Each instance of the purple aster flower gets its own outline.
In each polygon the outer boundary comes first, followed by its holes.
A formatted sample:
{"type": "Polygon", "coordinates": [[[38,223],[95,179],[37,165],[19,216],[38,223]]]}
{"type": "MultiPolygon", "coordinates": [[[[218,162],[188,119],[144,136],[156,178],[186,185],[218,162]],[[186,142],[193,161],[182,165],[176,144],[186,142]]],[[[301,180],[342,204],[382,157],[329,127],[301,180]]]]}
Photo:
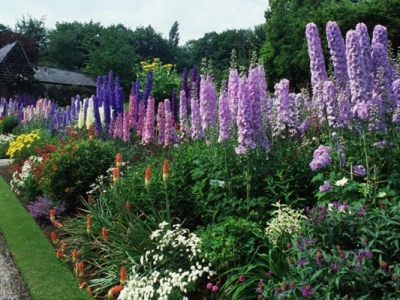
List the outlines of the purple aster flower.
{"type": "Polygon", "coordinates": [[[320,185],[319,191],[324,193],[329,191],[332,188],[329,181],[324,181],[324,183],[321,187],[320,185]]]}
{"type": "Polygon", "coordinates": [[[301,291],[302,289],[302,295],[303,297],[307,297],[312,296],[314,292],[312,287],[309,285],[304,285],[306,286],[302,286],[301,291]]]}
{"type": "Polygon", "coordinates": [[[361,177],[365,177],[366,175],[366,170],[364,166],[363,165],[359,165],[357,166],[353,166],[352,169],[354,174],[361,177]]]}

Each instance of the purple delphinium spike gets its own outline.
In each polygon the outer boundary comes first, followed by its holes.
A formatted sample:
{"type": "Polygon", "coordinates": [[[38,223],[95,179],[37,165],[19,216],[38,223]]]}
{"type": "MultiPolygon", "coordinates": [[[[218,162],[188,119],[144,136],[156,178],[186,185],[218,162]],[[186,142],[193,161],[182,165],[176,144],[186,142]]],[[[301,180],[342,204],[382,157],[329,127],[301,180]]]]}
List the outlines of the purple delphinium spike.
{"type": "Polygon", "coordinates": [[[118,138],[122,139],[123,137],[123,116],[120,114],[118,114],[115,120],[114,126],[113,137],[114,139],[118,138]]]}
{"type": "Polygon", "coordinates": [[[185,93],[186,98],[188,98],[190,96],[189,93],[189,88],[187,80],[188,72],[186,66],[183,71],[182,76],[181,83],[182,81],[181,91],[182,89],[185,93]]]}
{"type": "Polygon", "coordinates": [[[146,116],[146,109],[142,101],[141,103],[140,101],[139,106],[138,114],[137,129],[137,134],[138,136],[142,136],[145,122],[146,116]]]}
{"type": "Polygon", "coordinates": [[[261,112],[261,96],[260,73],[260,68],[255,65],[252,67],[250,67],[248,80],[249,86],[249,99],[251,104],[252,114],[252,123],[254,138],[256,143],[260,144],[263,134],[263,126],[261,112]]]}
{"type": "Polygon", "coordinates": [[[213,77],[211,75],[207,75],[208,89],[207,88],[209,101],[210,121],[210,125],[211,127],[215,127],[216,125],[216,117],[217,111],[216,113],[217,100],[217,96],[216,89],[213,77]]]}
{"type": "Polygon", "coordinates": [[[124,107],[123,90],[119,83],[119,77],[117,77],[115,81],[116,81],[114,94],[115,94],[115,109],[117,116],[118,114],[122,116],[123,116],[124,107]]]}
{"type": "Polygon", "coordinates": [[[306,35],[308,48],[308,52],[310,59],[311,81],[313,89],[321,82],[328,80],[328,76],[326,70],[325,62],[322,50],[320,38],[318,32],[317,26],[313,23],[309,23],[306,27],[306,35]]]}
{"type": "Polygon", "coordinates": [[[167,147],[174,142],[173,135],[173,128],[172,114],[166,110],[165,113],[165,130],[164,143],[164,147],[167,147]]]}
{"type": "Polygon", "coordinates": [[[379,95],[383,101],[384,109],[384,113],[391,113],[394,109],[396,104],[391,96],[391,68],[389,64],[389,59],[387,51],[382,43],[373,43],[372,46],[372,54],[373,72],[374,80],[373,95],[379,95]]]}
{"type": "Polygon", "coordinates": [[[109,132],[110,124],[111,120],[110,109],[110,95],[109,91],[106,86],[103,85],[102,94],[103,103],[102,101],[104,116],[104,130],[105,132],[109,132]]]}
{"type": "Polygon", "coordinates": [[[129,115],[128,113],[129,119],[129,128],[131,129],[135,127],[136,127],[136,120],[137,110],[136,112],[137,107],[136,102],[136,95],[131,93],[129,97],[129,115]]]}
{"type": "Polygon", "coordinates": [[[236,153],[240,155],[245,154],[247,147],[251,149],[255,149],[256,145],[254,141],[253,123],[253,117],[251,104],[249,96],[249,88],[246,76],[244,76],[239,79],[239,99],[237,117],[238,139],[238,147],[235,149],[236,153]]]}
{"type": "Polygon", "coordinates": [[[233,68],[231,68],[229,72],[228,87],[227,92],[227,96],[229,103],[230,110],[232,118],[232,120],[236,120],[238,103],[238,97],[239,79],[239,75],[237,69],[233,68]]]}
{"type": "Polygon", "coordinates": [[[123,136],[122,138],[124,142],[129,142],[130,140],[130,134],[129,115],[129,111],[127,110],[124,111],[123,124],[123,136]]]}
{"type": "Polygon", "coordinates": [[[342,37],[340,29],[336,22],[328,21],[326,28],[326,34],[332,62],[334,70],[335,86],[341,89],[345,88],[349,79],[347,72],[347,68],[346,51],[343,37],[342,37]]]}
{"type": "Polygon", "coordinates": [[[153,72],[150,68],[147,74],[145,88],[143,95],[143,99],[145,107],[147,107],[147,103],[150,95],[151,94],[153,79],[153,72]]]}
{"type": "Polygon", "coordinates": [[[76,119],[74,118],[77,117],[77,112],[75,103],[75,99],[73,96],[71,99],[71,112],[72,118],[76,119]]]}
{"type": "Polygon", "coordinates": [[[386,27],[385,27],[381,25],[376,25],[374,28],[373,32],[372,43],[370,44],[374,45],[378,43],[380,43],[382,44],[384,49],[387,50],[388,46],[388,36],[386,27]]]}
{"type": "Polygon", "coordinates": [[[200,114],[202,130],[205,131],[207,130],[210,124],[210,119],[209,121],[210,115],[209,102],[207,90],[207,83],[205,75],[201,75],[200,91],[199,95],[200,95],[199,99],[200,109],[200,114]]]}
{"type": "Polygon", "coordinates": [[[94,96],[93,99],[93,111],[95,122],[95,126],[97,134],[100,134],[102,131],[102,126],[100,114],[99,109],[99,98],[96,96],[94,96]]]}
{"type": "Polygon", "coordinates": [[[328,122],[329,126],[334,127],[336,127],[337,121],[338,104],[337,103],[336,92],[334,84],[330,81],[325,81],[324,84],[323,89],[324,101],[326,105],[326,115],[328,122]]]}
{"type": "Polygon", "coordinates": [[[151,95],[148,99],[148,104],[147,104],[145,121],[144,126],[144,131],[142,137],[142,141],[147,144],[154,142],[155,135],[154,128],[154,119],[155,105],[155,101],[154,99],[151,95]]]}
{"type": "Polygon", "coordinates": [[[373,81],[373,73],[372,75],[373,69],[372,63],[371,48],[371,43],[367,27],[364,23],[358,23],[356,27],[356,31],[359,36],[361,47],[361,56],[364,68],[364,74],[361,74],[365,83],[366,95],[366,99],[370,99],[372,97],[373,81]]]}
{"type": "Polygon", "coordinates": [[[351,103],[354,105],[360,102],[368,102],[368,96],[366,84],[364,64],[361,52],[361,47],[360,38],[357,32],[353,30],[349,30],[346,35],[346,54],[348,66],[348,72],[350,85],[351,99],[351,103]]]}
{"type": "Polygon", "coordinates": [[[395,111],[393,115],[392,121],[395,123],[399,123],[400,121],[400,79],[396,79],[392,84],[392,93],[394,100],[396,103],[396,107],[395,111]]]}
{"type": "Polygon", "coordinates": [[[157,116],[158,134],[158,144],[160,145],[164,145],[165,137],[164,138],[165,132],[165,121],[164,117],[165,113],[164,110],[165,110],[164,106],[164,102],[159,102],[158,107],[157,116]]]}
{"type": "Polygon", "coordinates": [[[97,78],[96,91],[96,95],[97,97],[101,97],[101,90],[103,83],[102,76],[98,76],[97,78]]]}
{"type": "Polygon", "coordinates": [[[313,156],[313,160],[311,161],[310,166],[311,170],[314,171],[321,169],[327,165],[332,162],[332,159],[329,154],[330,154],[331,148],[327,146],[320,145],[314,152],[313,156]]]}
{"type": "Polygon", "coordinates": [[[220,93],[219,98],[219,133],[218,142],[220,143],[224,141],[229,139],[230,135],[230,126],[231,118],[229,104],[229,100],[227,96],[226,95],[226,90],[223,88],[220,93]]]}
{"type": "Polygon", "coordinates": [[[290,120],[289,103],[289,80],[283,78],[279,83],[275,85],[275,94],[277,97],[276,102],[277,100],[277,109],[276,118],[273,131],[274,135],[279,135],[284,134],[288,126],[290,120]]]}
{"type": "Polygon", "coordinates": [[[179,120],[181,128],[181,131],[184,133],[188,133],[187,114],[187,109],[186,105],[187,103],[186,94],[184,90],[181,90],[180,93],[180,97],[179,116],[179,120]]]}
{"type": "Polygon", "coordinates": [[[192,95],[195,96],[191,98],[191,126],[190,130],[192,139],[196,140],[199,139],[203,138],[204,135],[201,124],[200,111],[198,100],[197,100],[196,96],[196,92],[192,95]]]}
{"type": "Polygon", "coordinates": [[[171,94],[171,108],[172,118],[174,122],[174,123],[178,123],[178,108],[179,108],[177,104],[176,92],[174,90],[171,94]]]}

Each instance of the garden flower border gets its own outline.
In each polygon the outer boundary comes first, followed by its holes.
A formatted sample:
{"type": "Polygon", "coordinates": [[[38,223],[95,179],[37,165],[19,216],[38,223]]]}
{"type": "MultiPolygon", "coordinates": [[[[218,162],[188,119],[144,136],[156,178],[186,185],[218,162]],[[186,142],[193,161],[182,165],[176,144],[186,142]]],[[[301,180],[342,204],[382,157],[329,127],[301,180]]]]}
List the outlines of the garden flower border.
{"type": "Polygon", "coordinates": [[[7,243],[9,251],[20,274],[28,289],[33,300],[41,300],[52,299],[67,300],[74,299],[79,300],[92,299],[84,290],[80,290],[77,282],[72,273],[67,266],[61,263],[56,257],[54,249],[48,240],[44,238],[43,233],[38,226],[23,207],[2,177],[0,175],[0,229],[7,243]]]}

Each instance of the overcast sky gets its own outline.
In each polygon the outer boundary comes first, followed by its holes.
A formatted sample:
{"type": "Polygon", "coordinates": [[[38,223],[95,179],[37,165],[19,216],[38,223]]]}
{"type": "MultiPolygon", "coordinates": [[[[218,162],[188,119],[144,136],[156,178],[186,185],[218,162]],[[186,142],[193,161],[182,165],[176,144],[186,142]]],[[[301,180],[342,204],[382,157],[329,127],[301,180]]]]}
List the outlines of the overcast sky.
{"type": "Polygon", "coordinates": [[[168,34],[174,22],[179,21],[180,45],[191,39],[198,39],[203,37],[205,33],[214,32],[220,33],[228,29],[253,29],[255,25],[265,23],[264,14],[268,7],[268,0],[134,0],[13,0],[0,0],[0,23],[13,28],[18,20],[29,15],[35,19],[45,16],[45,26],[50,29],[54,29],[56,22],[70,22],[77,21],[83,23],[92,21],[99,22],[106,27],[110,25],[120,23],[134,30],[138,27],[151,25],[156,31],[162,34],[164,38],[168,38],[168,34]]]}

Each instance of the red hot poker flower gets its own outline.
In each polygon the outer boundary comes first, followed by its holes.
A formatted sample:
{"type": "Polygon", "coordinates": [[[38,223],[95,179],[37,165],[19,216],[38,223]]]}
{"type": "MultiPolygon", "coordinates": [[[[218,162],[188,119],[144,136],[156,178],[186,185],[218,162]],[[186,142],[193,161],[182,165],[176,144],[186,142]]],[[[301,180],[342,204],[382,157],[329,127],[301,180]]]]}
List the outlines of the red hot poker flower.
{"type": "Polygon", "coordinates": [[[109,240],[108,239],[108,232],[106,228],[107,227],[102,227],[102,239],[105,241],[109,240]]]}
{"type": "Polygon", "coordinates": [[[116,165],[119,169],[121,167],[122,163],[122,157],[121,153],[117,153],[116,156],[116,165]]]}
{"type": "Polygon", "coordinates": [[[151,178],[151,169],[150,165],[148,165],[145,172],[145,184],[148,189],[150,184],[151,178]]]}
{"type": "Polygon", "coordinates": [[[126,281],[126,271],[124,265],[122,268],[121,266],[120,273],[120,285],[124,285],[126,281]]]}
{"type": "Polygon", "coordinates": [[[108,299],[112,299],[114,297],[112,296],[120,292],[123,288],[123,286],[119,285],[113,287],[109,290],[108,295],[108,299]]]}
{"type": "Polygon", "coordinates": [[[169,172],[169,165],[168,160],[164,160],[163,167],[163,180],[165,185],[167,181],[168,180],[169,172]]]}

